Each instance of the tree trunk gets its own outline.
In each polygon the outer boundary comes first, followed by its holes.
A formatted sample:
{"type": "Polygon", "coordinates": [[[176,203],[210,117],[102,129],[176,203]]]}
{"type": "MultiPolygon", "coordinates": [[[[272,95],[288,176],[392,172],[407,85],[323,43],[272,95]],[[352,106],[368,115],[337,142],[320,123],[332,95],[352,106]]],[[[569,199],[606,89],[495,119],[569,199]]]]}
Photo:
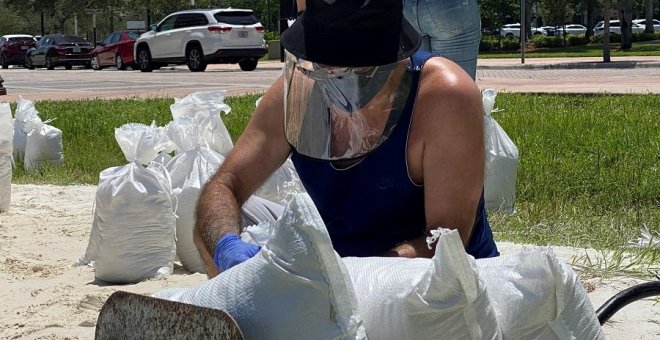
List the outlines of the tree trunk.
{"type": "Polygon", "coordinates": [[[645,31],[647,33],[654,33],[654,27],[652,19],[653,19],[653,0],[645,0],[645,17],[646,21],[645,26],[646,24],[645,31]]]}
{"type": "Polygon", "coordinates": [[[586,38],[590,38],[593,34],[593,27],[595,26],[595,22],[597,6],[597,1],[595,0],[587,0],[586,3],[587,16],[587,20],[586,24],[587,28],[586,35],[585,33],[586,38]]]}
{"type": "Polygon", "coordinates": [[[618,8],[620,24],[621,34],[621,50],[630,50],[632,47],[632,26],[633,4],[633,0],[618,0],[618,8]]]}
{"type": "Polygon", "coordinates": [[[610,56],[610,34],[609,30],[610,26],[609,24],[610,18],[610,9],[611,7],[610,0],[603,0],[603,15],[604,19],[603,42],[603,62],[609,63],[611,61],[610,56]]]}

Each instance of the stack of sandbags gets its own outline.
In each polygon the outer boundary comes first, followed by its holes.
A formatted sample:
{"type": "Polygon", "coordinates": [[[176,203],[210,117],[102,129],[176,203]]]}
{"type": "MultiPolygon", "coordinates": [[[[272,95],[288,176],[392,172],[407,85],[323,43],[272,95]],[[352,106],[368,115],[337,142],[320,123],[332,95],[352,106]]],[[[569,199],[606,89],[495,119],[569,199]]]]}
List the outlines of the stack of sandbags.
{"type": "Polygon", "coordinates": [[[127,124],[115,130],[115,137],[128,162],[126,165],[109,168],[101,172],[96,195],[94,217],[88,246],[84,256],[78,260],[77,264],[87,264],[93,261],[96,279],[114,283],[135,283],[155,276],[172,274],[175,251],[175,199],[173,195],[170,176],[163,165],[153,163],[146,167],[156,156],[160,141],[155,125],[127,124]]]}
{"type": "Polygon", "coordinates": [[[42,121],[32,102],[19,97],[16,114],[14,132],[14,157],[18,160],[23,160],[24,164],[24,168],[28,171],[38,169],[43,165],[47,163],[57,165],[62,164],[64,160],[63,151],[62,131],[53,126],[49,125],[50,121],[42,121]]]}
{"type": "Polygon", "coordinates": [[[11,109],[9,103],[0,102],[0,213],[8,211],[10,207],[11,197],[12,162],[13,142],[13,125],[11,109]]]}

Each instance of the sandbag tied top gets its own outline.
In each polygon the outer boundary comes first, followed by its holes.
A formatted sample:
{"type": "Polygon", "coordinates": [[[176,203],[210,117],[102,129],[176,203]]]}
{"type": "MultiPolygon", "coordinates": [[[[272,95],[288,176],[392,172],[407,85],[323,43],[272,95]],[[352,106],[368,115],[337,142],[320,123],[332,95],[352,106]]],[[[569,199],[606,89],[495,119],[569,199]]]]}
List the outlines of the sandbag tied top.
{"type": "Polygon", "coordinates": [[[181,117],[191,117],[196,120],[200,127],[203,136],[210,148],[224,156],[226,156],[233,146],[233,143],[230,135],[220,116],[220,112],[228,113],[232,110],[228,105],[224,103],[225,91],[208,91],[193,93],[181,99],[175,99],[175,103],[170,106],[174,121],[181,117]]]}
{"type": "Polygon", "coordinates": [[[132,123],[127,124],[115,129],[115,137],[127,161],[132,162],[137,162],[145,166],[155,158],[165,142],[161,137],[154,121],[151,125],[132,123]]]}
{"type": "Polygon", "coordinates": [[[12,162],[13,142],[13,136],[14,132],[11,109],[9,103],[0,102],[0,213],[8,211],[10,207],[11,197],[12,162]]]}
{"type": "Polygon", "coordinates": [[[24,156],[27,139],[27,134],[29,130],[25,132],[24,125],[26,121],[38,118],[38,112],[34,106],[33,102],[24,98],[20,95],[17,101],[17,106],[15,114],[14,125],[13,150],[13,156],[16,161],[23,160],[24,156]]]}
{"type": "Polygon", "coordinates": [[[285,209],[282,218],[273,224],[268,242],[256,256],[220,274],[214,278],[194,288],[169,289],[155,294],[156,297],[212,308],[225,310],[236,319],[246,339],[364,339],[366,335],[361,319],[357,311],[355,294],[340,258],[333,249],[328,233],[317,210],[307,194],[296,194],[285,209]]]}
{"type": "Polygon", "coordinates": [[[188,116],[184,116],[176,119],[168,124],[166,128],[167,136],[173,144],[178,153],[182,153],[201,147],[210,147],[203,135],[203,127],[192,117],[188,116]]]}

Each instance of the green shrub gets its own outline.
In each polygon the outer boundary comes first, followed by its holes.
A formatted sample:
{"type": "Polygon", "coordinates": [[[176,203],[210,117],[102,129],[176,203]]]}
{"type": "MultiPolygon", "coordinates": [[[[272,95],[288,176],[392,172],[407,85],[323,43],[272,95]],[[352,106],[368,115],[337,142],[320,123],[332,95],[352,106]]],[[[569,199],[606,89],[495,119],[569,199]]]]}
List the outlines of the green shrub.
{"type": "MultiPolygon", "coordinates": [[[[621,41],[621,36],[617,34],[610,34],[610,43],[620,43],[621,41]]],[[[592,36],[591,38],[591,42],[594,43],[602,43],[603,41],[603,36],[592,36]]]]}
{"type": "Polygon", "coordinates": [[[269,41],[274,40],[278,40],[280,39],[280,35],[279,32],[275,31],[266,31],[264,34],[264,40],[269,41]]]}
{"type": "Polygon", "coordinates": [[[508,37],[510,38],[505,38],[501,40],[501,49],[505,51],[514,51],[519,49],[520,47],[520,43],[519,39],[515,38],[512,38],[508,37]]]}
{"type": "Polygon", "coordinates": [[[531,39],[531,42],[533,46],[538,48],[545,47],[559,47],[563,46],[563,38],[555,36],[537,35],[531,39]]]}
{"type": "Polygon", "coordinates": [[[500,38],[496,36],[482,36],[480,42],[479,49],[480,53],[482,51],[495,51],[500,49],[500,38]]]}
{"type": "Polygon", "coordinates": [[[570,46],[574,46],[585,45],[589,43],[589,39],[587,39],[585,35],[575,35],[571,34],[566,36],[567,40],[567,44],[570,46]]]}

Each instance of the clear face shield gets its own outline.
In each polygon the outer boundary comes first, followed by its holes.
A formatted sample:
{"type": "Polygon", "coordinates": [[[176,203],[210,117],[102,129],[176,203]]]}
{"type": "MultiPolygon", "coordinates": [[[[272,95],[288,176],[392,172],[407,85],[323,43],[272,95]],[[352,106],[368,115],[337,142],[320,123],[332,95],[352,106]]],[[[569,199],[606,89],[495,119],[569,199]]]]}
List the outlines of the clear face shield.
{"type": "Polygon", "coordinates": [[[301,59],[286,51],[284,92],[285,114],[285,134],[288,141],[299,153],[313,158],[331,160],[354,159],[362,156],[376,148],[388,138],[401,115],[409,95],[411,75],[407,70],[408,60],[403,60],[392,64],[369,67],[337,67],[327,66],[301,59]]]}

